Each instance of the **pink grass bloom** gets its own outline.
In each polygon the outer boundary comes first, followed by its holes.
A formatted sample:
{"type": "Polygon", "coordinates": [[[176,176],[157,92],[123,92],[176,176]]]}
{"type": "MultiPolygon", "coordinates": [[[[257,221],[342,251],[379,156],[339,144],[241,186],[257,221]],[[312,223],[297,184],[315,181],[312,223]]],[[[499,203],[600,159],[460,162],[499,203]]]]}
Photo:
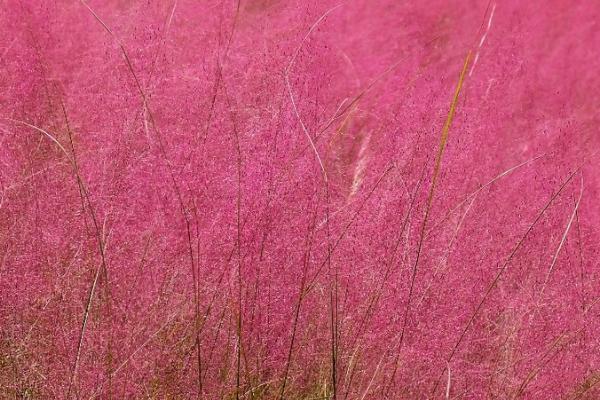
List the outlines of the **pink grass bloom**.
{"type": "Polygon", "coordinates": [[[47,399],[600,399],[600,341],[599,198],[600,6],[594,2],[528,1],[285,1],[281,0],[65,1],[2,0],[0,8],[0,398],[47,399]]]}

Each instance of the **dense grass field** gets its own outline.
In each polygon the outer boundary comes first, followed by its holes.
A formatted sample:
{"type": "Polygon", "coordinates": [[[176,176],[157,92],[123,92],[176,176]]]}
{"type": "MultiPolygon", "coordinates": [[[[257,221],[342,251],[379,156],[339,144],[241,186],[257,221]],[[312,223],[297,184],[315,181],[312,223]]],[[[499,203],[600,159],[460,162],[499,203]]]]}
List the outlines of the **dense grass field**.
{"type": "Polygon", "coordinates": [[[600,24],[600,4],[595,1],[442,0],[420,1],[384,0],[0,0],[0,399],[358,399],[600,399],[600,24]]]}

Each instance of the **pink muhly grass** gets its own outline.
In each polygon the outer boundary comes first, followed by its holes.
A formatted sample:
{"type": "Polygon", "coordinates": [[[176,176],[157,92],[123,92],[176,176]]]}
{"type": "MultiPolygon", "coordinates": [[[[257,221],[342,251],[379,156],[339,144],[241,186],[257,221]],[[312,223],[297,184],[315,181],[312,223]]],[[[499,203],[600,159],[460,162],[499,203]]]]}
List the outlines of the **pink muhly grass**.
{"type": "Polygon", "coordinates": [[[410,2],[241,0],[232,2],[175,0],[170,2],[84,0],[68,2],[3,0],[0,9],[0,398],[44,399],[191,399],[594,399],[600,397],[599,230],[598,125],[600,38],[600,7],[592,2],[410,2]]]}

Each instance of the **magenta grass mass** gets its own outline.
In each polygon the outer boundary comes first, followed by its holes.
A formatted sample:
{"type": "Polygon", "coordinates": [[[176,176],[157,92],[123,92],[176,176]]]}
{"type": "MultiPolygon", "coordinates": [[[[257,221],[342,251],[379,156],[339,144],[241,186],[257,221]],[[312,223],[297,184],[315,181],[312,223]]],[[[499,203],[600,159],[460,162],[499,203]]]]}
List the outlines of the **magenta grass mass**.
{"type": "Polygon", "coordinates": [[[600,49],[599,6],[593,2],[450,1],[412,2],[355,0],[347,2],[262,0],[222,1],[55,1],[1,0],[0,17],[0,399],[34,399],[595,399],[600,397],[600,321],[598,123],[600,49]]]}

